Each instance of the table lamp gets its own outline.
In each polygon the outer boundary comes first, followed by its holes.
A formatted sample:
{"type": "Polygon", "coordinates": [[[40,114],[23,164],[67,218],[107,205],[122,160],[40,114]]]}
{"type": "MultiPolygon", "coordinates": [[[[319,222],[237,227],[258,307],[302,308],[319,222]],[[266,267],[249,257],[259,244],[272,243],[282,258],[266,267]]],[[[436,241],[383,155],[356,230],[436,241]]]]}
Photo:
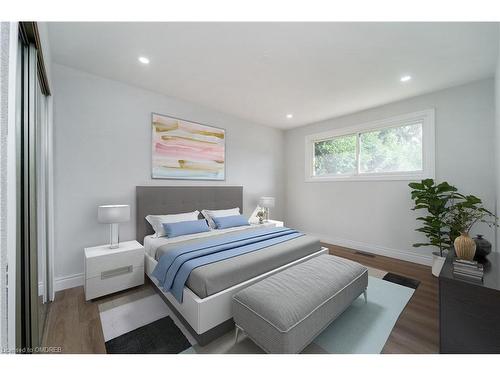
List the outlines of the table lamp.
{"type": "Polygon", "coordinates": [[[110,224],[110,244],[109,248],[114,249],[119,247],[119,223],[125,222],[129,221],[130,217],[130,209],[129,205],[102,205],[98,207],[98,219],[99,223],[110,224]]]}
{"type": "Polygon", "coordinates": [[[273,197],[261,197],[259,201],[259,206],[265,209],[265,221],[267,222],[269,219],[269,208],[273,208],[275,205],[275,198],[273,197]]]}

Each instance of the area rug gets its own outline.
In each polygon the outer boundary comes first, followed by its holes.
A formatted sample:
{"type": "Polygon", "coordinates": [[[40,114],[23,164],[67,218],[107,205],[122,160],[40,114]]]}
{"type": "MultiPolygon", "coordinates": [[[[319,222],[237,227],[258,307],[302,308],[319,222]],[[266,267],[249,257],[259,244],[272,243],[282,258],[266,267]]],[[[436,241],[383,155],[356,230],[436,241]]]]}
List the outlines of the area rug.
{"type": "MultiPolygon", "coordinates": [[[[244,335],[240,335],[239,343],[234,343],[234,331],[229,332],[205,346],[200,346],[151,286],[145,286],[134,291],[103,300],[99,304],[101,323],[108,353],[157,353],[208,354],[251,354],[264,353],[261,349],[244,335]]],[[[398,318],[418,286],[419,281],[369,267],[368,303],[361,296],[338,318],[317,337],[302,353],[307,354],[361,353],[366,354],[381,352],[398,318]]]]}
{"type": "MultiPolygon", "coordinates": [[[[361,296],[338,318],[317,337],[302,353],[306,354],[377,354],[381,352],[398,318],[412,296],[419,282],[399,275],[389,274],[383,271],[371,269],[369,277],[368,292],[368,302],[361,296]],[[412,288],[400,284],[411,284],[412,288]],[[387,275],[393,275],[386,278],[390,280],[383,280],[387,275]],[[397,282],[392,282],[393,278],[397,282]]],[[[245,336],[239,339],[238,343],[234,344],[234,332],[230,332],[204,347],[195,345],[183,352],[183,354],[208,353],[256,354],[264,352],[258,346],[245,336]]]]}
{"type": "Polygon", "coordinates": [[[98,304],[107,354],[160,354],[174,354],[179,353],[197,343],[178,320],[161,298],[149,285],[105,299],[98,304]]]}
{"type": "Polygon", "coordinates": [[[152,323],[146,325],[110,340],[105,343],[107,354],[177,354],[191,346],[189,342],[176,325],[171,318],[167,316],[152,323]]]}
{"type": "Polygon", "coordinates": [[[416,289],[397,284],[386,280],[373,277],[369,277],[368,294],[368,302],[365,303],[363,297],[359,298],[337,319],[321,334],[313,342],[328,353],[359,354],[377,354],[381,352],[397,320],[416,289]]]}

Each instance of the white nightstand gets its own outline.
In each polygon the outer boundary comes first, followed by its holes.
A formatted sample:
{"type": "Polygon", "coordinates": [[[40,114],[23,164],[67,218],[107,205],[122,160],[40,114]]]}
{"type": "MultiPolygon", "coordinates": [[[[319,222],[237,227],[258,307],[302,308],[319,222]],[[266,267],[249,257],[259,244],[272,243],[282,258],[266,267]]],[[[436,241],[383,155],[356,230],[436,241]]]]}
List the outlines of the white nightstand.
{"type": "Polygon", "coordinates": [[[284,227],[284,222],[275,220],[268,220],[267,222],[268,224],[272,224],[276,227],[284,227]]]}
{"type": "Polygon", "coordinates": [[[284,222],[275,220],[267,220],[269,221],[265,221],[261,224],[260,224],[257,222],[251,222],[250,224],[253,226],[272,227],[284,227],[284,222]]]}
{"type": "Polygon", "coordinates": [[[114,249],[110,249],[108,245],[85,248],[85,290],[86,300],[88,300],[136,286],[140,285],[144,283],[144,248],[136,241],[128,241],[126,242],[121,242],[119,248],[114,249]]]}

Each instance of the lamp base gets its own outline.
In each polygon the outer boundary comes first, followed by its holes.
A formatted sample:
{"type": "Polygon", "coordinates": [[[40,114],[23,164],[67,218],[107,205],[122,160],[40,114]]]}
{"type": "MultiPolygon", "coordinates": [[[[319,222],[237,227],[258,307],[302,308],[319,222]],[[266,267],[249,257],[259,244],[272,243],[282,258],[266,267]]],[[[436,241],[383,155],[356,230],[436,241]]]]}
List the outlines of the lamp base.
{"type": "Polygon", "coordinates": [[[268,207],[266,207],[265,210],[265,220],[264,220],[266,223],[269,222],[269,213],[270,211],[268,207]]]}
{"type": "Polygon", "coordinates": [[[110,224],[110,244],[109,248],[112,249],[120,248],[119,247],[119,224],[117,223],[112,223],[114,224],[110,224]]]}

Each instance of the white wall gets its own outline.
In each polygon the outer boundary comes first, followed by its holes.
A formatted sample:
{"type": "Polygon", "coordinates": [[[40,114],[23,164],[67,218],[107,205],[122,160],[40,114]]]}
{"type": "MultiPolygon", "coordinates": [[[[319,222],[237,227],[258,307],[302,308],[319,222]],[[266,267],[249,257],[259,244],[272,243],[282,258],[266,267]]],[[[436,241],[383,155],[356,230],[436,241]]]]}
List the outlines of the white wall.
{"type": "Polygon", "coordinates": [[[273,211],[273,217],[281,219],[283,210],[283,131],[257,125],[214,111],[115,81],[102,78],[63,66],[54,64],[52,70],[54,99],[55,219],[55,255],[56,287],[76,285],[80,282],[83,269],[83,247],[104,244],[108,239],[108,226],[97,223],[97,206],[101,204],[131,204],[131,221],[121,225],[120,238],[124,240],[135,239],[135,186],[140,185],[244,185],[244,214],[250,215],[261,195],[271,195],[277,198],[277,206],[273,211]],[[227,136],[226,145],[226,182],[151,180],[151,138],[150,121],[151,111],[225,128],[227,136]]]}
{"type": "MultiPolygon", "coordinates": [[[[488,79],[420,96],[349,115],[294,129],[285,132],[286,188],[286,224],[317,235],[327,242],[426,264],[430,261],[430,249],[413,248],[412,244],[424,239],[413,230],[417,227],[416,214],[410,210],[412,204],[409,194],[408,181],[350,182],[304,182],[304,139],[306,135],[367,122],[430,108],[436,108],[436,180],[449,182],[465,193],[472,193],[482,198],[487,208],[495,208],[494,138],[494,79],[488,79]]],[[[472,231],[483,233],[487,239],[494,242],[494,231],[486,226],[472,231]]]]}

